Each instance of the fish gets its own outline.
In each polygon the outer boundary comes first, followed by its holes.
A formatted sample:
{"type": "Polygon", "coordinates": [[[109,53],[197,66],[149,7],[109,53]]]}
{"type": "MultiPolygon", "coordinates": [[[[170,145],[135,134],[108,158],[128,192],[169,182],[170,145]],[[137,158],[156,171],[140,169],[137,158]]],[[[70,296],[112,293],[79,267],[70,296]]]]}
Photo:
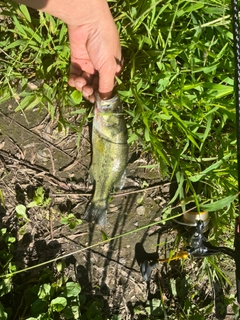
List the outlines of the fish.
{"type": "Polygon", "coordinates": [[[89,171],[91,182],[94,183],[94,194],[85,212],[83,219],[92,222],[101,226],[105,225],[107,221],[107,213],[109,193],[113,190],[122,189],[125,181],[125,171],[128,159],[128,136],[126,123],[121,102],[118,95],[116,95],[112,98],[107,100],[101,100],[99,93],[95,93],[96,102],[95,104],[92,128],[92,163],[89,171]]]}

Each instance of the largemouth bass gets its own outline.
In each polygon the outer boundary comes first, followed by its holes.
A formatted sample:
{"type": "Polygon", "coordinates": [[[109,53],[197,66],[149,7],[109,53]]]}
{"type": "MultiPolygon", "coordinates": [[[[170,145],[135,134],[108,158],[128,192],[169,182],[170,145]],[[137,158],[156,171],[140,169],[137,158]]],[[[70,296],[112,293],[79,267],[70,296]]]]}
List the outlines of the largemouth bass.
{"type": "Polygon", "coordinates": [[[102,226],[106,223],[107,215],[107,205],[109,194],[117,184],[119,189],[124,186],[122,182],[128,158],[127,130],[121,103],[118,95],[108,100],[102,100],[97,92],[94,113],[92,132],[92,162],[90,170],[90,176],[93,183],[94,181],[94,195],[85,212],[84,219],[90,221],[94,220],[98,224],[102,226]]]}

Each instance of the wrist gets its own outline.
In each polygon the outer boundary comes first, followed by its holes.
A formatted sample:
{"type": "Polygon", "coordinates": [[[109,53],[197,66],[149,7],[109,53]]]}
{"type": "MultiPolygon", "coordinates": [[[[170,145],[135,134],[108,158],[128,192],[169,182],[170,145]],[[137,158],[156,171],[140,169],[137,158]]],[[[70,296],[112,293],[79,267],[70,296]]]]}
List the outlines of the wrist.
{"type": "MultiPolygon", "coordinates": [[[[69,26],[76,27],[85,24],[93,24],[99,21],[99,20],[103,21],[107,20],[112,17],[106,0],[72,0],[71,5],[68,4],[66,0],[60,0],[63,2],[61,10],[59,10],[56,16],[65,22],[69,26]]],[[[50,13],[55,16],[54,12],[50,13]]],[[[54,1],[56,0],[51,0],[54,1]]]]}
{"type": "Polygon", "coordinates": [[[76,27],[83,24],[93,23],[100,19],[105,19],[112,15],[111,14],[106,0],[71,0],[70,3],[66,0],[34,0],[36,1],[28,0],[13,0],[16,2],[24,4],[28,6],[47,13],[52,15],[62,20],[70,26],[74,26],[76,27]]]}

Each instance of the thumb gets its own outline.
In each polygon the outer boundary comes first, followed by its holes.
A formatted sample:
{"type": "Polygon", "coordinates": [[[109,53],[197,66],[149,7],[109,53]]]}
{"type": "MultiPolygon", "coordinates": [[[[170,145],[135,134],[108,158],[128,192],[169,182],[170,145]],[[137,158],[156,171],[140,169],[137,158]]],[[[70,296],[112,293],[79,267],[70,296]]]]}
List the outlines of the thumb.
{"type": "Polygon", "coordinates": [[[109,72],[101,71],[103,72],[99,72],[99,86],[98,90],[101,98],[104,99],[110,99],[112,96],[113,91],[114,87],[115,79],[115,71],[114,73],[110,71],[109,72]]]}

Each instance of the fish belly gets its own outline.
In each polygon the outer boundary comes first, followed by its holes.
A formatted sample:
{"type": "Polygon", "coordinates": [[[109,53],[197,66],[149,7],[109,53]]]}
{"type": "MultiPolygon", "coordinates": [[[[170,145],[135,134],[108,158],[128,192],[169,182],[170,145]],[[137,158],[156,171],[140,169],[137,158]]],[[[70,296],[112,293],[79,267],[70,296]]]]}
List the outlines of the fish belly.
{"type": "Polygon", "coordinates": [[[128,147],[126,139],[120,140],[122,139],[117,139],[118,142],[102,136],[100,132],[93,128],[92,139],[93,157],[92,155],[91,175],[93,179],[95,184],[95,188],[94,193],[92,200],[87,209],[85,214],[84,219],[92,221],[93,219],[98,225],[103,225],[106,223],[107,211],[107,205],[109,194],[112,190],[117,182],[121,180],[121,179],[124,174],[127,162],[128,152],[128,147]]]}

